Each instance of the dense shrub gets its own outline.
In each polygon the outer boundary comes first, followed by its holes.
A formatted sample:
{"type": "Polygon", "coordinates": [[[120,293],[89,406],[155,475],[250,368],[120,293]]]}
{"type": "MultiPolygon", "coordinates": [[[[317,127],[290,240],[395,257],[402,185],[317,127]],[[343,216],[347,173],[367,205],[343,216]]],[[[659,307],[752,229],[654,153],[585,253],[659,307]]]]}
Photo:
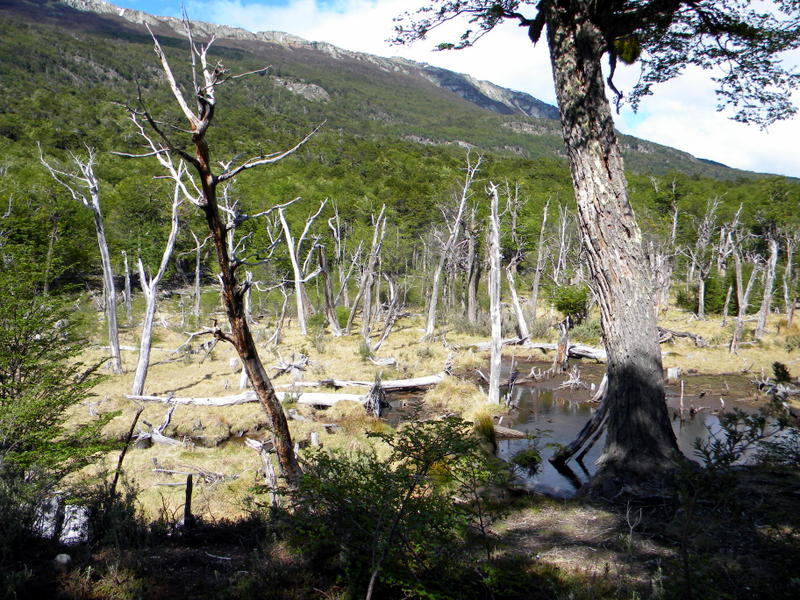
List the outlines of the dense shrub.
{"type": "Polygon", "coordinates": [[[585,319],[588,313],[590,295],[588,287],[584,285],[577,285],[575,286],[562,286],[555,288],[552,292],[552,296],[551,300],[554,307],[565,315],[565,317],[569,317],[573,325],[578,325],[585,319]]]}
{"type": "Polygon", "coordinates": [[[371,435],[388,448],[388,453],[361,449],[348,453],[318,450],[309,455],[299,487],[292,499],[299,544],[321,564],[342,566],[352,592],[365,589],[372,578],[402,589],[416,589],[425,579],[425,588],[432,589],[463,557],[462,535],[475,516],[469,507],[481,501],[477,491],[493,475],[478,442],[471,434],[471,426],[459,418],[452,417],[437,421],[412,421],[397,431],[371,435]],[[469,506],[454,504],[453,492],[472,501],[469,506]]]}

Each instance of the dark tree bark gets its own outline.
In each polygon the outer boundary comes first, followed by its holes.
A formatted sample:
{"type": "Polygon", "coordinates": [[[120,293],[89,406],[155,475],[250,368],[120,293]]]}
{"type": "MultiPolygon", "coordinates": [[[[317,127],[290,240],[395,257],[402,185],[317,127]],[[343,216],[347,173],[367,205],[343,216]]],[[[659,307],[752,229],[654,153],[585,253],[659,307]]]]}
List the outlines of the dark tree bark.
{"type": "MultiPolygon", "coordinates": [[[[172,155],[188,163],[194,168],[199,196],[195,197],[184,185],[184,194],[202,210],[215,251],[219,268],[218,278],[231,332],[225,332],[215,325],[212,331],[216,338],[232,343],[237,352],[259,401],[265,411],[272,434],[281,472],[287,484],[294,488],[300,476],[300,469],[295,455],[285,414],[260,358],[248,322],[245,307],[245,299],[250,283],[237,278],[237,271],[246,261],[231,254],[227,238],[228,228],[221,216],[218,200],[217,186],[233,179],[245,170],[277,162],[300,148],[314,132],[291,149],[281,153],[254,157],[235,166],[228,166],[219,174],[215,173],[206,134],[214,119],[216,107],[215,91],[217,87],[230,79],[225,69],[219,64],[211,68],[207,62],[207,54],[210,44],[196,45],[191,36],[191,30],[187,24],[187,31],[193,56],[192,65],[197,65],[192,91],[196,109],[190,108],[160,45],[154,35],[155,49],[172,93],[188,122],[192,153],[182,149],[181,145],[174,143],[161,124],[145,111],[131,110],[131,117],[148,143],[151,150],[143,156],[155,156],[179,184],[179,169],[172,164],[172,155]],[[157,145],[146,133],[139,121],[143,118],[156,134],[157,145]]],[[[238,219],[246,219],[250,216],[239,215],[238,219]]]]}
{"type": "Polygon", "coordinates": [[[602,460],[601,474],[619,476],[623,480],[646,478],[673,469],[680,454],[666,409],[661,357],[656,330],[656,318],[647,276],[640,232],[627,196],[622,159],[605,90],[601,61],[606,46],[602,33],[573,2],[570,10],[563,10],[558,2],[549,6],[546,14],[547,34],[564,137],[577,201],[580,235],[596,290],[608,360],[608,405],[607,438],[602,460]]]}

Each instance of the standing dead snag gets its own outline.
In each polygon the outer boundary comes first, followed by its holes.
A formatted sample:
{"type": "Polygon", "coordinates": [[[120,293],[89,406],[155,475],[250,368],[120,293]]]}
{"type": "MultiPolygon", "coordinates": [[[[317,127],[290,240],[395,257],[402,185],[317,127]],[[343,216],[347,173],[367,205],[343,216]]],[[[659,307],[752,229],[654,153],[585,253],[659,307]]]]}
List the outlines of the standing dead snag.
{"type": "Polygon", "coordinates": [[[56,170],[45,160],[40,147],[40,161],[56,181],[68,190],[73,198],[92,211],[102,266],[104,306],[108,327],[109,344],[111,351],[111,370],[116,374],[122,374],[122,367],[118,331],[116,305],[116,293],[111,262],[100,204],[99,182],[94,173],[95,153],[92,148],[87,148],[88,155],[85,161],[72,153],[71,158],[78,170],[77,174],[56,170]]]}
{"type": "Polygon", "coordinates": [[[489,402],[499,404],[500,375],[502,351],[502,328],[500,299],[501,295],[500,256],[500,218],[498,213],[499,197],[497,186],[490,182],[487,190],[490,200],[489,241],[489,270],[488,285],[490,304],[491,338],[490,369],[488,397],[489,402]]]}
{"type": "Polygon", "coordinates": [[[156,136],[155,141],[146,135],[141,125],[140,129],[151,150],[142,156],[154,156],[174,177],[173,156],[191,165],[196,176],[195,187],[196,194],[191,194],[186,186],[181,185],[181,191],[202,210],[213,242],[220,272],[218,276],[231,332],[225,332],[218,326],[213,327],[214,337],[232,343],[240,357],[258,399],[267,414],[282,475],[290,486],[295,486],[300,473],[286,419],[276,393],[260,359],[246,316],[245,297],[250,283],[238,280],[237,271],[247,261],[230,253],[227,241],[227,226],[222,220],[217,199],[218,186],[232,180],[245,170],[275,163],[292,154],[305,144],[316,131],[312,132],[289,150],[253,157],[235,165],[228,165],[219,175],[214,172],[206,134],[214,119],[216,108],[216,88],[226,82],[248,74],[230,76],[222,64],[208,65],[208,52],[214,40],[213,36],[207,44],[196,44],[192,37],[191,27],[186,21],[186,29],[189,40],[193,73],[191,89],[196,106],[191,108],[173,73],[166,56],[157,39],[153,36],[155,50],[172,93],[188,123],[190,140],[194,153],[183,150],[184,139],[179,143],[172,138],[184,129],[165,126],[144,109],[130,109],[131,118],[137,125],[142,118],[156,136]]]}
{"type": "MultiPolygon", "coordinates": [[[[462,226],[462,221],[467,202],[471,194],[470,189],[476,174],[482,162],[481,156],[473,163],[468,152],[467,157],[466,173],[455,215],[452,224],[446,223],[449,229],[449,234],[442,246],[441,253],[435,270],[433,274],[433,279],[423,340],[430,341],[434,334],[438,300],[441,280],[448,260],[456,245],[462,226]]],[[[447,214],[444,218],[447,222],[447,214]]]]}
{"type": "Polygon", "coordinates": [[[141,287],[145,297],[146,305],[142,328],[139,356],[131,393],[133,395],[140,395],[144,393],[144,386],[150,362],[153,323],[156,309],[159,284],[165,273],[175,245],[179,227],[179,208],[182,202],[182,196],[179,185],[175,184],[171,213],[171,228],[158,270],[152,277],[148,277],[140,256],[138,263],[141,287]]]}

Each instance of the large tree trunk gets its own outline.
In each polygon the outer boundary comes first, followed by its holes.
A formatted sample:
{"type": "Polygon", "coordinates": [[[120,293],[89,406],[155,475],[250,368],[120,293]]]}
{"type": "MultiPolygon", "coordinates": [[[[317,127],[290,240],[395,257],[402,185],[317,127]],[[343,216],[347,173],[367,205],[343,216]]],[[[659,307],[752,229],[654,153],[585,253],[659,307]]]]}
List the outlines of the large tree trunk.
{"type": "Polygon", "coordinates": [[[607,437],[600,474],[609,483],[615,475],[623,482],[650,478],[674,469],[680,454],[666,408],[661,356],[656,327],[656,317],[640,232],[627,196],[622,159],[605,90],[601,65],[604,43],[601,33],[576,8],[560,11],[556,2],[547,7],[547,34],[564,137],[577,201],[580,235],[596,290],[608,360],[608,414],[607,437]]]}

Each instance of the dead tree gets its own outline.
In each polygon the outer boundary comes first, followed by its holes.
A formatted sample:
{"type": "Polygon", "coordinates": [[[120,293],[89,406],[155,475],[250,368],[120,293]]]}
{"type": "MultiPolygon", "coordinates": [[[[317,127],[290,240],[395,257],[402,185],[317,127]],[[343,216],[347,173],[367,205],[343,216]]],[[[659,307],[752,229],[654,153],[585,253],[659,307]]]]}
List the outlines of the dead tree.
{"type": "Polygon", "coordinates": [[[244,299],[248,286],[237,278],[237,271],[247,260],[229,254],[226,226],[222,219],[218,201],[218,187],[232,180],[246,170],[276,163],[295,152],[307,142],[316,130],[312,132],[292,148],[284,151],[256,156],[216,173],[210,158],[210,150],[206,135],[217,111],[216,90],[220,85],[245,75],[231,76],[222,64],[208,65],[208,52],[215,38],[204,44],[196,44],[187,20],[186,31],[189,39],[193,77],[190,90],[195,106],[191,107],[175,77],[167,58],[157,38],[153,35],[154,47],[172,93],[188,123],[190,139],[178,141],[172,137],[184,132],[183,128],[171,127],[157,120],[144,108],[130,110],[132,119],[138,123],[141,118],[148,124],[159,143],[147,138],[150,149],[144,156],[156,156],[165,167],[166,157],[176,156],[190,165],[198,178],[193,184],[197,195],[192,195],[184,186],[182,190],[203,212],[215,249],[220,272],[218,277],[230,328],[228,333],[215,324],[210,330],[216,338],[231,343],[235,348],[246,370],[256,395],[267,415],[282,475],[289,486],[296,486],[300,473],[285,415],[271,382],[260,359],[244,310],[244,299]],[[191,153],[183,149],[186,141],[194,148],[191,153]]]}
{"type": "MultiPolygon", "coordinates": [[[[171,212],[171,227],[158,270],[152,277],[148,277],[140,256],[138,260],[138,266],[140,281],[146,304],[141,333],[139,355],[131,391],[131,395],[142,395],[149,367],[150,359],[153,324],[156,309],[159,287],[173,252],[179,228],[179,208],[183,200],[180,185],[176,183],[174,191],[171,212]]],[[[179,177],[183,177],[183,166],[181,166],[177,173],[179,177]]]]}
{"type": "Polygon", "coordinates": [[[335,308],[330,277],[330,271],[328,265],[325,247],[321,244],[317,244],[316,248],[318,256],[318,263],[323,282],[324,304],[324,310],[329,326],[334,337],[340,337],[344,334],[339,324],[335,308]]]}
{"type": "Polygon", "coordinates": [[[327,200],[323,200],[317,211],[306,220],[304,228],[296,242],[292,234],[284,209],[279,207],[278,213],[283,230],[293,272],[298,323],[302,334],[307,336],[306,312],[307,308],[306,303],[305,284],[319,274],[320,268],[307,276],[305,269],[313,253],[314,247],[309,251],[308,258],[304,261],[302,267],[299,261],[305,240],[313,223],[325,207],[327,200]]]}
{"type": "Polygon", "coordinates": [[[767,233],[767,242],[769,249],[769,255],[766,265],[764,277],[763,295],[758,317],[755,333],[755,339],[761,339],[766,331],[767,318],[771,311],[775,277],[777,267],[779,251],[779,242],[773,230],[767,233]]]}
{"type": "Polygon", "coordinates": [[[470,212],[470,216],[465,226],[465,234],[467,243],[466,248],[466,262],[465,269],[467,273],[467,300],[466,313],[468,322],[473,323],[477,322],[478,304],[478,291],[482,268],[482,260],[480,254],[480,229],[476,220],[476,209],[474,205],[470,212]]]}
{"type": "Polygon", "coordinates": [[[121,253],[123,257],[124,273],[124,281],[123,300],[126,311],[126,321],[128,325],[132,322],[132,295],[130,277],[130,270],[128,260],[127,252],[123,250],[121,253]]]}
{"type": "Polygon", "coordinates": [[[490,368],[488,396],[488,402],[496,404],[500,404],[500,376],[502,352],[502,326],[500,298],[501,294],[500,233],[499,196],[497,186],[490,182],[487,191],[490,201],[489,234],[489,270],[488,285],[490,305],[491,337],[490,368]]]}
{"type": "Polygon", "coordinates": [[[438,301],[441,281],[445,267],[457,243],[462,226],[462,221],[467,202],[471,194],[470,190],[476,174],[482,162],[482,157],[478,157],[474,164],[469,153],[467,153],[466,161],[465,176],[457,206],[456,213],[451,224],[447,221],[447,217],[445,213],[445,220],[449,231],[448,236],[442,245],[441,252],[438,262],[433,274],[432,285],[429,297],[428,310],[423,338],[425,340],[430,340],[434,334],[438,301]]]}
{"type": "Polygon", "coordinates": [[[536,319],[537,315],[539,292],[541,277],[544,270],[544,264],[547,258],[548,250],[545,246],[545,235],[550,199],[549,197],[544,206],[537,247],[536,263],[531,290],[531,311],[532,319],[536,319]]]}
{"type": "Polygon", "coordinates": [[[122,368],[118,331],[116,303],[116,293],[110,256],[105,234],[104,222],[100,204],[99,182],[94,173],[95,151],[91,148],[87,148],[87,158],[83,159],[71,153],[72,160],[78,172],[68,172],[57,170],[46,161],[40,147],[40,161],[54,179],[58,183],[68,190],[73,199],[81,203],[92,212],[102,267],[104,307],[108,329],[108,334],[111,357],[111,367],[114,374],[122,374],[122,368]]]}
{"type": "Polygon", "coordinates": [[[716,227],[716,213],[720,203],[719,197],[707,201],[706,211],[703,218],[697,225],[697,236],[694,247],[686,251],[690,260],[689,273],[689,281],[696,272],[698,290],[697,303],[697,317],[701,320],[705,319],[705,286],[713,264],[714,254],[711,238],[716,227]]]}
{"type": "Polygon", "coordinates": [[[385,235],[386,218],[385,213],[386,207],[384,204],[373,224],[373,234],[371,248],[365,263],[362,268],[361,280],[357,294],[352,304],[351,309],[345,329],[345,333],[349,334],[360,302],[363,304],[362,313],[362,334],[365,344],[370,345],[369,337],[372,308],[372,291],[376,267],[385,235]]]}
{"type": "Polygon", "coordinates": [[[530,335],[525,316],[516,289],[515,276],[518,264],[524,259],[524,241],[521,237],[518,226],[518,215],[520,206],[519,193],[519,185],[515,187],[513,195],[508,185],[506,185],[507,195],[507,206],[506,210],[510,218],[510,230],[514,251],[505,270],[510,292],[512,305],[517,319],[519,336],[524,340],[530,339],[530,335]]]}
{"type": "Polygon", "coordinates": [[[740,249],[734,253],[735,267],[736,288],[738,307],[738,313],[736,318],[734,330],[731,341],[729,345],[729,353],[737,354],[740,340],[743,330],[749,304],[749,300],[753,287],[755,281],[761,269],[760,258],[751,254],[748,261],[752,263],[752,269],[746,285],[744,282],[743,273],[743,266],[744,258],[740,249]]]}
{"type": "Polygon", "coordinates": [[[193,296],[192,315],[196,317],[200,317],[201,311],[201,261],[202,257],[201,252],[206,243],[211,239],[209,235],[201,241],[191,229],[190,232],[195,243],[195,247],[186,253],[193,253],[195,260],[193,290],[193,296]]]}
{"type": "Polygon", "coordinates": [[[793,266],[795,250],[800,242],[800,232],[793,228],[787,228],[782,234],[786,255],[786,264],[782,280],[783,288],[784,309],[786,316],[787,324],[787,328],[792,326],[794,315],[794,308],[797,301],[796,293],[792,291],[796,288],[793,266]]]}

